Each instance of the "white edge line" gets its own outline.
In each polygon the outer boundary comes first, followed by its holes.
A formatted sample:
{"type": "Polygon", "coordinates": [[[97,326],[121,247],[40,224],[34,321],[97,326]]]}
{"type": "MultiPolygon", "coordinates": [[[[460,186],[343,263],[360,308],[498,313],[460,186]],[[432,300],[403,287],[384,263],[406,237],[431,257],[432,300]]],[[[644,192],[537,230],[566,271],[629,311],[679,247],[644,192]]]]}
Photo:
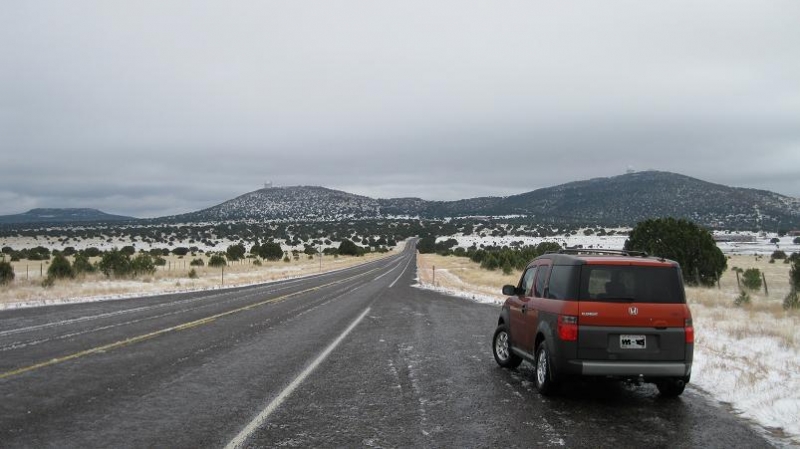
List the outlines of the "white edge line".
{"type": "Polygon", "coordinates": [[[405,272],[413,259],[411,258],[409,258],[409,260],[404,268],[399,275],[392,284],[389,285],[389,288],[393,288],[396,283],[398,282],[405,272]]]}
{"type": "Polygon", "coordinates": [[[368,306],[355,321],[335,340],[309,365],[274,399],[232,440],[225,447],[225,449],[232,449],[241,447],[245,442],[268,418],[292,393],[330,354],[344,339],[363,319],[369,312],[372,309],[368,306]]]}
{"type": "Polygon", "coordinates": [[[372,280],[375,281],[376,281],[389,274],[395,269],[402,263],[402,260],[400,260],[395,266],[390,269],[385,273],[372,280]]]}

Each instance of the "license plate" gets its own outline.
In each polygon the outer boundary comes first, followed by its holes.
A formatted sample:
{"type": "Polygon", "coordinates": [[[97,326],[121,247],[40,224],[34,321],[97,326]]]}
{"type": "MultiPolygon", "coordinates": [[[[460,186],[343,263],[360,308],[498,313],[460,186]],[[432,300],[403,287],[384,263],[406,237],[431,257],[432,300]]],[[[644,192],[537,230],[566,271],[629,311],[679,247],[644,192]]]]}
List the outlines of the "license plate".
{"type": "Polygon", "coordinates": [[[620,349],[646,349],[646,336],[642,335],[620,335],[620,349]]]}

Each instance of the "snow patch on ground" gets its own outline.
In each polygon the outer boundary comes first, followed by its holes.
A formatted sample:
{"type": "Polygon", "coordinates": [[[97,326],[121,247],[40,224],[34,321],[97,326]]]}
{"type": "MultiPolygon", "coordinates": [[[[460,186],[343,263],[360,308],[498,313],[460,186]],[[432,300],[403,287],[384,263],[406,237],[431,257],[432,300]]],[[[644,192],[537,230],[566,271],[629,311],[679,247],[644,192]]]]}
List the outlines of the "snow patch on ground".
{"type": "MultiPolygon", "coordinates": [[[[623,249],[628,236],[619,234],[601,236],[595,235],[584,235],[582,230],[573,235],[561,235],[546,237],[504,236],[479,236],[475,235],[463,236],[459,235],[440,237],[436,241],[443,241],[451,238],[457,240],[459,247],[468,248],[472,246],[511,246],[515,243],[522,242],[522,245],[537,245],[543,242],[555,242],[560,244],[564,247],[580,247],[588,249],[623,249]]],[[[717,246],[726,254],[732,254],[752,255],[756,254],[769,255],[778,250],[782,250],[788,254],[795,252],[800,252],[800,245],[793,242],[795,237],[791,236],[780,237],[775,233],[738,232],[719,231],[713,233],[715,238],[722,239],[734,238],[743,239],[748,241],[718,241],[717,246]],[[772,243],[772,239],[778,239],[778,243],[772,243]]],[[[614,231],[627,233],[631,229],[621,228],[614,231]]]]}
{"type": "Polygon", "coordinates": [[[769,255],[777,250],[781,250],[788,254],[795,252],[800,252],[800,244],[794,244],[794,236],[786,236],[780,237],[775,233],[737,232],[713,232],[716,239],[741,238],[751,241],[718,241],[717,246],[726,254],[756,255],[754,254],[769,255]],[[772,239],[777,239],[777,243],[772,243],[772,239]]]}
{"type": "Polygon", "coordinates": [[[516,242],[522,242],[522,246],[535,245],[544,242],[555,242],[560,244],[564,247],[570,247],[581,246],[585,248],[602,249],[622,249],[628,236],[624,235],[601,236],[591,235],[587,236],[582,233],[567,236],[561,235],[557,236],[543,237],[509,236],[502,237],[496,236],[486,236],[484,237],[472,235],[468,236],[455,236],[439,237],[436,241],[442,241],[452,238],[458,241],[458,246],[465,248],[472,246],[480,247],[481,245],[490,246],[511,246],[516,242]]]}
{"type": "MultiPolygon", "coordinates": [[[[797,347],[785,344],[776,337],[758,336],[740,338],[728,331],[714,319],[705,316],[695,307],[694,321],[697,331],[692,381],[719,401],[730,404],[737,413],[767,428],[779,428],[793,439],[795,444],[800,445],[800,354],[797,347]]],[[[742,315],[741,319],[748,319],[746,311],[733,309],[731,313],[742,315]]]]}
{"type": "Polygon", "coordinates": [[[488,295],[449,288],[439,286],[435,287],[428,285],[423,285],[418,282],[411,287],[434,291],[447,295],[466,299],[480,303],[486,304],[501,305],[505,301],[489,295],[488,295]]]}

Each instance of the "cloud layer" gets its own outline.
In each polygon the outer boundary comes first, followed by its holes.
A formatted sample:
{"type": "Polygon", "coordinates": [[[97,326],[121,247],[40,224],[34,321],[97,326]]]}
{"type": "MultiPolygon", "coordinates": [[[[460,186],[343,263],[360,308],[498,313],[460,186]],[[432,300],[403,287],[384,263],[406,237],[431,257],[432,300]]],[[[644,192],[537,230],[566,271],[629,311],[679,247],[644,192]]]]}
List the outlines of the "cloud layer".
{"type": "Polygon", "coordinates": [[[236,2],[17,2],[5,6],[0,26],[0,144],[0,214],[20,213],[32,207],[97,207],[107,212],[146,217],[185,212],[207,207],[260,187],[266,181],[284,185],[321,185],[376,197],[418,196],[427,199],[450,199],[518,193],[580,179],[621,174],[628,168],[672,171],[727,185],[760,188],[800,197],[800,27],[795,26],[800,9],[797,2],[716,2],[510,2],[236,2]]]}

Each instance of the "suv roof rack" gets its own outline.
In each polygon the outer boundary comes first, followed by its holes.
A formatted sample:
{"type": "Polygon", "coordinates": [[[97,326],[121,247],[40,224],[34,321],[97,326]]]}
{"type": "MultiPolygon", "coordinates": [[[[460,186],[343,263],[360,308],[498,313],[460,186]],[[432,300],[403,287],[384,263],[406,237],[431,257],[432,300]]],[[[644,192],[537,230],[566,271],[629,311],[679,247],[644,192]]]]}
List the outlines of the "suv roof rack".
{"type": "Polygon", "coordinates": [[[647,252],[637,251],[606,249],[595,249],[573,248],[568,248],[566,249],[562,249],[556,252],[547,252],[554,254],[579,254],[602,255],[620,255],[634,257],[648,257],[647,252]]]}

